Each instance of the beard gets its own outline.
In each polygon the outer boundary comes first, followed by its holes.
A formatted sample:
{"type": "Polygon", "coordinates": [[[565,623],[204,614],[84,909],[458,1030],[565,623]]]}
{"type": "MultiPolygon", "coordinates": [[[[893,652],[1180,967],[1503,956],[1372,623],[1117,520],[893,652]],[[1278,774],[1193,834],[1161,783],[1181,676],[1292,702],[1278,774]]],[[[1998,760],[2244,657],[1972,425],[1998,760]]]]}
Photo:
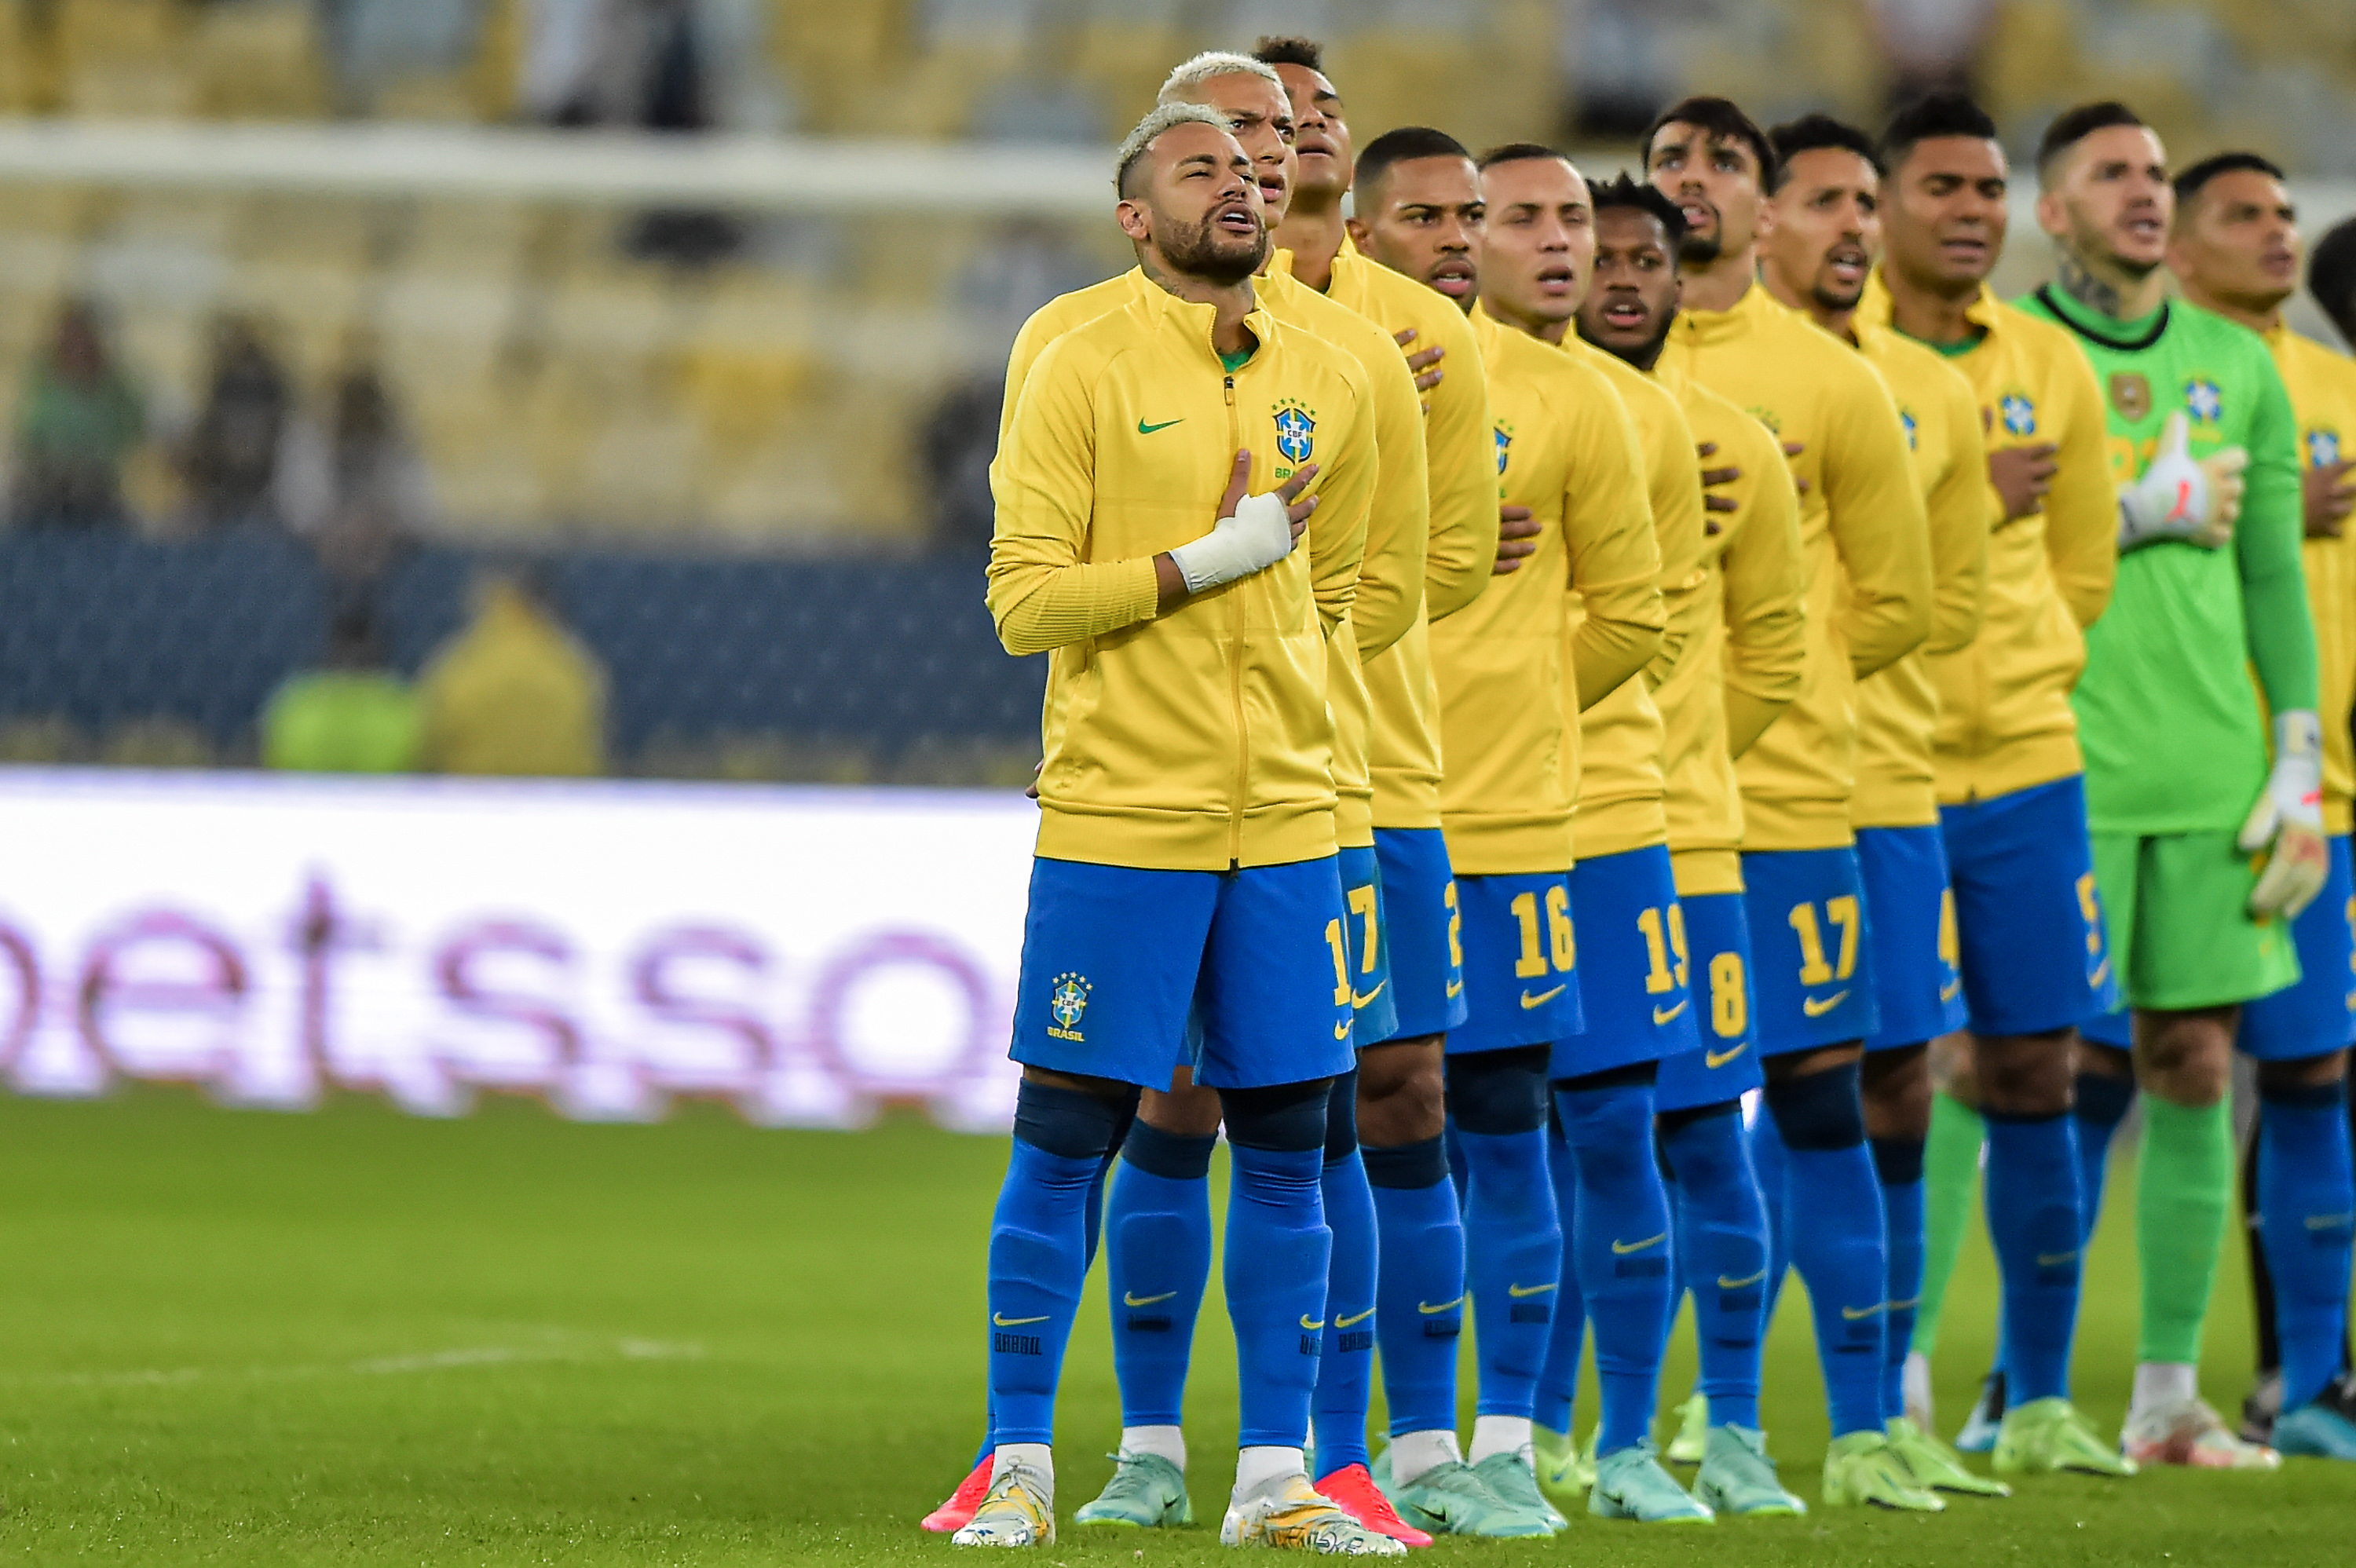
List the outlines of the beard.
{"type": "Polygon", "coordinates": [[[1847,312],[1855,310],[1861,301],[1864,290],[1862,283],[1856,286],[1837,291],[1829,285],[1816,284],[1810,292],[1816,305],[1828,312],[1847,312]]]}
{"type": "Polygon", "coordinates": [[[1678,255],[1681,264],[1706,268],[1720,258],[1723,253],[1722,243],[1716,234],[1704,235],[1689,232],[1678,242],[1678,255]]]}
{"type": "Polygon", "coordinates": [[[1271,240],[1264,221],[1249,240],[1229,236],[1215,227],[1215,219],[1207,216],[1197,224],[1176,230],[1160,247],[1166,261],[1175,270],[1222,286],[1239,283],[1256,274],[1268,258],[1271,240]]]}

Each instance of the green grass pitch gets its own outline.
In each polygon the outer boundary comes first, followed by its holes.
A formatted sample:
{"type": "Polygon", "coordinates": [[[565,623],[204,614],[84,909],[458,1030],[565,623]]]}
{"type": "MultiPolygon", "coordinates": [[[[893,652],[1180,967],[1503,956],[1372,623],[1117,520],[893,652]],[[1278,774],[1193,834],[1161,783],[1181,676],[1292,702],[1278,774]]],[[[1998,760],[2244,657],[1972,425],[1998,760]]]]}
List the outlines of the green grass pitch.
{"type": "MultiPolygon", "coordinates": [[[[982,1240],[1005,1146],[898,1120],[863,1135],[760,1132],[706,1110],[651,1128],[565,1125],[532,1105],[498,1103],[466,1121],[415,1121],[357,1100],[307,1116],[221,1112],[174,1092],[145,1091],[102,1104],[0,1103],[0,1563],[509,1564],[942,1563],[952,1550],[914,1522],[960,1475],[976,1435],[981,1381],[982,1240]]],[[[1425,1558],[1495,1563],[1958,1565],[2010,1568],[2097,1563],[2262,1568],[2348,1563],[2356,1525],[2356,1471],[2296,1461],[2278,1476],[2151,1475],[2128,1483],[2046,1480],[2008,1503],[1960,1503],[1941,1518],[1832,1516],[1666,1532],[1584,1520],[1549,1543],[1443,1542],[1425,1558]]],[[[1190,1424],[1198,1531],[1098,1539],[1067,1529],[1045,1564],[1210,1562],[1230,1467],[1235,1369],[1215,1289],[1201,1334],[1190,1424]]],[[[2094,1255],[2078,1367],[2083,1403],[2114,1424],[2125,1401],[2135,1309],[2127,1206],[2117,1202],[2094,1255]]],[[[1067,1360],[1059,1493],[1066,1516],[1103,1480],[1118,1423],[1099,1288],[1067,1360]]],[[[1788,1481],[1813,1499],[1825,1430],[1802,1298],[1794,1290],[1778,1319],[1768,1376],[1768,1418],[1788,1481]]],[[[1940,1368],[1943,1416],[1959,1416],[1987,1351],[1990,1266],[1978,1247],[1965,1261],[1940,1368]]],[[[2210,1330],[2209,1393],[2238,1400],[2247,1364],[2244,1289],[2228,1259],[2210,1330]]],[[[1682,1333],[1664,1399],[1683,1392],[1692,1364],[1682,1333]]]]}

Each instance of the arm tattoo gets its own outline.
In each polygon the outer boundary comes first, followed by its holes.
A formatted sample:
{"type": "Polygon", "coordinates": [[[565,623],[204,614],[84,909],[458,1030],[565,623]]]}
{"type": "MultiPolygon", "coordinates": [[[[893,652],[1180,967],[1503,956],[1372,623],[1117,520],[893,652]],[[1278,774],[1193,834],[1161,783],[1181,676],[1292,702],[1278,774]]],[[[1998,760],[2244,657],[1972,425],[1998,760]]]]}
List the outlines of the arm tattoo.
{"type": "Polygon", "coordinates": [[[2061,251],[2057,282],[2062,289],[2080,303],[2106,315],[2118,317],[2122,307],[2122,298],[2116,288],[2094,275],[2074,253],[2065,248],[2061,251]]]}

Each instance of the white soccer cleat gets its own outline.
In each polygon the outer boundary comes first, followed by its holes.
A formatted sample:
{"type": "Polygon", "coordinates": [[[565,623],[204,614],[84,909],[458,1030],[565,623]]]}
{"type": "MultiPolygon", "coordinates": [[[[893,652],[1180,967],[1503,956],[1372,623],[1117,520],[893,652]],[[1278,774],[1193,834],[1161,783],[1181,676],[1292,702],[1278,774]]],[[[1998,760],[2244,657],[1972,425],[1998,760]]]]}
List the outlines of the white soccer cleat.
{"type": "Polygon", "coordinates": [[[1055,1527],[1052,1499],[1052,1482],[1043,1473],[1023,1465],[1011,1465],[994,1482],[969,1522],[951,1536],[952,1545],[1012,1548],[1034,1547],[1055,1543],[1055,1527]]]}

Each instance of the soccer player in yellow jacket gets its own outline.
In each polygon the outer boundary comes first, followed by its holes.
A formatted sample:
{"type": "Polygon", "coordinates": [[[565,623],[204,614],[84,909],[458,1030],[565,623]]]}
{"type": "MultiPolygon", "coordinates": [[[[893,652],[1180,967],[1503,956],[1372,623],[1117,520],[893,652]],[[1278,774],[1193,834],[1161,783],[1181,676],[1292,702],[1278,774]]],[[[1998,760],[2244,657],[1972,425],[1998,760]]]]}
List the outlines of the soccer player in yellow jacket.
{"type": "MultiPolygon", "coordinates": [[[[1578,712],[1594,707],[1659,654],[1665,618],[1642,460],[1622,403],[1600,371],[1476,310],[1472,318],[1488,379],[1500,498],[1535,526],[1518,566],[1432,632],[1443,726],[1442,816],[1456,881],[1468,1019],[1446,1038],[1446,1102],[1470,1181],[1462,1229],[1480,1349],[1480,1391],[1470,1460],[1459,1456],[1451,1401],[1418,1407],[1416,1430],[1395,1424],[1386,1487],[1405,1519],[1427,1529],[1492,1534],[1547,1532],[1558,1518],[1537,1495],[1529,1456],[1535,1395],[1560,1281],[1561,1244],[1547,1164],[1545,1121],[1553,1043],[1577,1032],[1580,994],[1569,890],[1576,773],[1568,755],[1578,712]]],[[[1360,157],[1362,247],[1411,277],[1462,280],[1468,298],[1480,288],[1480,240],[1460,251],[1430,241],[1448,215],[1480,211],[1479,176],[1462,147],[1438,132],[1410,127],[1376,139],[1360,157]]]]}
{"type": "MultiPolygon", "coordinates": [[[[1883,253],[1856,314],[1868,325],[1888,325],[1940,354],[1972,383],[1989,451],[1988,477],[1997,503],[1980,635],[1966,647],[1928,661],[1940,705],[1933,753],[1969,1029],[1957,1053],[1934,1044],[1935,1096],[1925,1168],[1926,1259],[1910,1372],[1909,1416],[1928,1425],[1927,1358],[1980,1171],[1984,1126],[1962,1096],[1973,1088],[1989,1114],[1986,1176],[1991,1212],[2029,1217],[2052,1205],[2074,1160],[2082,1187],[2097,1185],[2102,1168],[2080,1149],[2100,1149],[2129,1098],[2115,1080],[2072,1077],[2075,1029],[2113,1007],[2117,994],[2093,878],[2077,724],[2068,698],[2085,662],[2083,631],[2104,610],[2116,568],[2117,503],[2108,475],[2100,391],[2083,357],[2059,329],[1997,301],[1986,284],[2006,241],[2008,165],[1992,121],[1966,98],[1944,93],[1901,112],[1881,139],[1883,253]]],[[[1993,1227],[2006,1317],[2028,1343],[2011,1403],[2065,1396],[2077,1291],[2075,1270],[2040,1262],[2037,1228],[2010,1221],[1993,1227]]],[[[1974,1421],[1958,1445],[1984,1450],[1995,1441],[1993,1421],[1974,1421]]]]}
{"type": "MultiPolygon", "coordinates": [[[[1665,817],[1684,942],[1672,950],[1691,974],[1701,1042],[1661,1064],[1655,1095],[1662,1155],[1672,1180],[1678,1280],[1696,1299],[1703,1429],[1677,1459],[1700,1465],[1694,1491],[1712,1509],[1751,1516],[1791,1515],[1805,1510],[1778,1482],[1758,1419],[1768,1225],[1745,1140],[1740,1097],[1762,1083],[1751,1030],[1751,952],[1740,872],[1741,811],[1733,763],[1799,695],[1806,653],[1797,493],[1775,441],[1752,415],[1658,363],[1678,307],[1677,249],[1685,216],[1665,194],[1625,176],[1593,190],[1596,271],[1577,321],[1581,336],[1674,392],[1708,466],[1701,638],[1654,693],[1665,723],[1665,817]]],[[[1541,1389],[1540,1481],[1557,1496],[1584,1480],[1569,1426],[1580,1347],[1578,1335],[1558,1332],[1541,1389]]]]}
{"type": "MultiPolygon", "coordinates": [[[[1219,1095],[1181,1072],[1170,1087],[1146,1091],[1105,1206],[1115,1361],[1124,1404],[1119,1466],[1102,1495],[1076,1510],[1075,1521],[1154,1528],[1190,1518],[1181,1413],[1195,1318],[1207,1281],[1212,1222],[1207,1168],[1221,1115],[1219,1095]]],[[[1280,322],[1306,328],[1357,358],[1369,376],[1378,468],[1357,595],[1327,670],[1336,723],[1337,828],[1345,901],[1353,912],[1344,937],[1358,1029],[1376,1039],[1396,1032],[1387,944],[1382,943],[1368,770],[1369,698],[1359,658],[1386,650],[1419,624],[1429,508],[1421,414],[1413,377],[1397,344],[1370,319],[1301,285],[1271,263],[1256,281],[1260,304],[1280,322]]],[[[1354,1084],[1346,1072],[1335,1080],[1322,1184],[1334,1241],[1335,1284],[1319,1373],[1323,1424],[1341,1438],[1354,1424],[1339,1407],[1357,1406],[1354,1428],[1363,1435],[1372,1354],[1366,1317],[1375,1308],[1375,1215],[1352,1135],[1354,1084]]],[[[1210,52],[1181,63],[1163,84],[1161,101],[1200,103],[1222,113],[1249,156],[1271,222],[1284,217],[1296,171],[1290,104],[1272,69],[1244,55],[1210,52]]],[[[1010,406],[1037,354],[1064,332],[1151,285],[1139,271],[1061,298],[1038,311],[1017,339],[1008,368],[1010,406]]],[[[1413,1539],[1370,1481],[1328,1489],[1363,1523],[1413,1539]]],[[[1348,1441],[1319,1442],[1319,1461],[1352,1465],[1348,1441]]]]}
{"type": "Polygon", "coordinates": [[[1764,133],[1732,102],[1695,97],[1667,110],[1645,135],[1647,176],[1685,211],[1684,310],[1671,332],[1663,361],[1754,412],[1784,443],[1800,485],[1810,635],[1802,697],[1742,758],[1745,897],[1755,954],[1756,1033],[1767,1076],[1758,1152],[1784,1160],[1785,1204],[1812,1222],[1786,1228],[1793,1261],[1809,1285],[1835,1434],[1823,1473],[1826,1502],[1936,1509],[1889,1445],[1879,1408],[1888,1267],[1879,1188],[1867,1146],[1858,1083],[1863,1040],[1878,1029],[1876,978],[1866,937],[1862,880],[1847,816],[1854,782],[1854,685],[1911,652],[1931,631],[1933,583],[1922,503],[1896,410],[1881,379],[1858,354],[1773,300],[1755,281],[1760,210],[1774,159],[1764,133]]]}
{"type": "Polygon", "coordinates": [[[1117,162],[1118,217],[1155,289],[1056,339],[1031,367],[992,482],[998,507],[987,599],[1010,653],[1054,651],[1039,795],[1042,814],[1011,1052],[1023,1066],[1011,1162],[991,1232],[989,1278],[992,1483],[955,1543],[1035,1547],[1054,1541],[1052,1408],[1087,1264],[1088,1200],[1145,1087],[1163,1087],[1184,1054],[1201,1081],[1219,1090],[1236,1168],[1227,1295],[1242,1375],[1241,1453],[1222,1541],[1352,1554],[1403,1554],[1313,1491],[1302,1459],[1325,1309],[1328,1246],[1319,1189],[1330,1080],[1349,1068],[1352,1008],[1335,836],[1328,662],[1354,597],[1375,475],[1369,380],[1355,357],[1259,309],[1252,283],[1270,243],[1252,164],[1215,110],[1161,106],[1126,139],[1117,162]]]}
{"type": "Polygon", "coordinates": [[[1586,948],[1581,973],[1582,1029],[1555,1040],[1548,1073],[1558,1136],[1549,1150],[1557,1207],[1565,1234],[1557,1322],[1579,1313],[1594,1325],[1602,1411],[1590,1509],[1604,1516],[1665,1523],[1711,1518],[1662,1467],[1648,1439],[1672,1306],[1668,1205],[1654,1151],[1654,1083],[1661,1061],[1698,1045],[1687,978],[1688,950],[1666,841],[1663,719],[1650,690],[1698,641],[1693,613],[1702,607],[1703,498],[1695,441],[1674,397],[1623,363],[1588,346],[1569,330],[1592,274],[1595,228],[1587,182],[1560,153],[1533,143],[1494,148],[1479,160],[1485,211],[1480,314],[1531,340],[1551,344],[1613,385],[1637,439],[1658,555],[1667,636],[1652,677],[1629,681],[1565,723],[1578,741],[1572,910],[1586,948]]]}
{"type": "Polygon", "coordinates": [[[1924,1238],[1923,1158],[1932,1114],[1928,1042],[1961,1028],[1967,1019],[1957,960],[1957,929],[1940,828],[1933,748],[1939,709],[1929,661],[1968,646],[1979,631],[1995,500],[1987,481],[1978,403],[1970,383],[1933,352],[1882,325],[1858,323],[1855,313],[1880,245],[1879,175],[1876,145],[1864,130],[1814,113],[1771,131],[1777,163],[1771,232],[1763,243],[1762,281],[1778,298],[1861,352],[1881,375],[1895,400],[1923,494],[1935,581],[1933,631],[1922,647],[1858,684],[1857,786],[1851,802],[1880,1008],[1879,1029],[1868,1039],[1863,1083],[1868,1127],[1882,1194],[1890,1265],[1883,1410],[1891,1439],[1918,1484],[1933,1490],[2001,1497],[2009,1488],[1966,1471],[1951,1450],[1906,1415],[1902,1379],[1922,1281],[1924,1238]]]}
{"type": "Polygon", "coordinates": [[[2265,1364],[2280,1377],[2271,1441],[2277,1452],[2356,1460],[2356,1392],[2341,1374],[2350,1277],[2350,1211],[2356,1209],[2348,1120],[2347,1051],[2356,1034],[2356,878],[2351,868],[2351,790],[2356,788],[2350,730],[2356,690],[2356,569],[2343,535],[2352,495],[2341,443],[2356,435],[2356,362],[2288,328],[2282,309],[2299,282],[2300,234],[2280,167],[2253,153],[2215,155],[2176,176],[2177,214],[2167,261],[2190,302],[2263,335],[2289,394],[2297,429],[2305,527],[2300,560],[2319,648],[2322,728],[2322,809],[2331,860],[2324,891],[2292,922],[2302,976],[2294,986],[2243,1005],[2237,1044],[2260,1062],[2260,1113],[2244,1192],[2252,1226],[2251,1263],[2270,1288],[2260,1291],[2275,1354],[2265,1364]]]}

